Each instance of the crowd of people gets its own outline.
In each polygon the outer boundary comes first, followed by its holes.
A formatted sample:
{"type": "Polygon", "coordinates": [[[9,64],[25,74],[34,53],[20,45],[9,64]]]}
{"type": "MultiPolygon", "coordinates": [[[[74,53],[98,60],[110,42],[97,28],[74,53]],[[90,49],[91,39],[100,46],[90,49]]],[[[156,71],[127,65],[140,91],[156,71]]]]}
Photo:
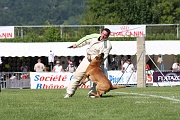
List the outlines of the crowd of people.
{"type": "MultiPolygon", "coordinates": [[[[35,72],[34,67],[38,60],[39,59],[41,59],[41,63],[45,64],[44,65],[44,67],[43,71],[49,72],[53,72],[53,68],[56,64],[56,61],[59,60],[61,66],[63,67],[65,73],[66,72],[71,72],[75,71],[79,64],[81,63],[84,56],[56,56],[52,57],[55,59],[50,63],[49,64],[47,57],[43,56],[41,57],[1,57],[0,71],[5,72],[35,72]]],[[[134,56],[126,55],[108,55],[108,70],[110,71],[112,70],[123,71],[123,64],[127,64],[126,63],[127,60],[131,60],[131,64],[133,64],[135,69],[137,69],[137,64],[133,58],[132,57],[134,56]]],[[[146,71],[148,70],[152,70],[157,71],[158,69],[156,66],[157,65],[161,70],[170,70],[176,71],[180,70],[179,59],[175,60],[175,62],[170,65],[168,63],[168,69],[167,68],[167,66],[166,69],[163,68],[167,65],[166,64],[165,62],[164,65],[162,59],[157,58],[159,59],[158,60],[153,62],[155,62],[155,66],[154,64],[151,60],[148,60],[146,64],[146,71]]],[[[127,67],[132,67],[130,66],[129,66],[127,67]]]]}
{"type": "MultiPolygon", "coordinates": [[[[68,67],[65,67],[62,65],[64,62],[65,61],[61,62],[60,59],[58,59],[55,61],[55,65],[54,63],[51,64],[55,66],[52,67],[52,70],[51,70],[44,65],[44,62],[43,64],[40,58],[36,61],[38,62],[34,65],[34,71],[37,72],[54,72],[58,73],[63,72],[68,72],[72,73],[76,71],[77,66],[75,64],[72,60],[67,60],[68,65],[66,66],[68,67]]],[[[21,68],[22,72],[26,72],[28,71],[28,67],[24,64],[26,63],[23,63],[21,68]]],[[[79,62],[81,62],[81,59],[79,59],[79,62]]]]}
{"type": "MultiPolygon", "coordinates": [[[[67,60],[68,65],[64,67],[63,64],[64,63],[59,60],[61,59],[57,59],[53,64],[54,65],[51,71],[47,66],[46,66],[42,63],[41,59],[38,59],[36,64],[34,66],[34,71],[37,72],[44,72],[42,71],[51,72],[68,72],[72,73],[75,72],[78,66],[81,62],[83,58],[82,58],[77,61],[79,61],[78,64],[75,64],[75,62],[69,59],[70,60],[67,60]]],[[[124,72],[129,73],[136,72],[136,68],[135,67],[131,61],[131,59],[126,59],[118,61],[117,61],[115,56],[113,56],[111,62],[110,60],[108,70],[119,70],[123,72],[124,74],[124,72]],[[118,67],[118,65],[119,63],[120,64],[119,66],[121,67],[118,67]]],[[[175,63],[173,63],[171,70],[177,71],[180,70],[180,64],[178,59],[175,63]]],[[[27,72],[29,71],[29,67],[24,63],[26,62],[23,62],[21,68],[21,72],[27,72]]],[[[150,70],[151,68],[149,64],[149,62],[147,62],[145,68],[146,71],[150,70]]]]}

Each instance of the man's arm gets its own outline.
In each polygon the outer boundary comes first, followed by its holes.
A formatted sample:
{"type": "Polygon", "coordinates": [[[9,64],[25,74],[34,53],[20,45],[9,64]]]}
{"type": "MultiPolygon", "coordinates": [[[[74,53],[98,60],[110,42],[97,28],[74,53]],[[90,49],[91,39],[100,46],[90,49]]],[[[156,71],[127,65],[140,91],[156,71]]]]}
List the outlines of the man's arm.
{"type": "Polygon", "coordinates": [[[101,35],[99,34],[90,34],[92,35],[87,35],[76,42],[76,43],[69,47],[70,48],[75,48],[85,46],[86,44],[90,44],[90,41],[89,40],[93,38],[97,38],[101,35]]]}
{"type": "Polygon", "coordinates": [[[86,42],[88,42],[86,41],[93,38],[97,38],[101,35],[99,34],[89,34],[91,35],[87,35],[76,42],[77,47],[78,46],[83,43],[86,42]]]}

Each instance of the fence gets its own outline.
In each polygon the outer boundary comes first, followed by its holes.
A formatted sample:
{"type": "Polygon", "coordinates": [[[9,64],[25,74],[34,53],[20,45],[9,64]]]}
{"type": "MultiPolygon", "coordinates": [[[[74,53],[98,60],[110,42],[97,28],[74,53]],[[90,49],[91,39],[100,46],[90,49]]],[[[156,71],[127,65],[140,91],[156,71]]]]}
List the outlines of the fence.
{"type": "Polygon", "coordinates": [[[26,88],[30,88],[30,77],[27,73],[19,72],[1,72],[0,75],[0,85],[2,89],[8,88],[12,88],[14,89],[16,88],[21,89],[26,88]]]}
{"type": "MultiPolygon", "coordinates": [[[[28,88],[37,89],[50,89],[54,87],[54,88],[58,88],[56,87],[59,86],[59,88],[66,88],[70,81],[73,74],[68,72],[60,73],[48,72],[37,73],[35,72],[31,73],[31,77],[32,81],[30,79],[30,74],[29,74],[22,72],[0,72],[0,90],[3,89],[23,89],[28,88]],[[40,78],[34,77],[38,75],[38,76],[40,78]],[[65,78],[61,76],[66,76],[65,78]],[[53,80],[51,82],[51,79],[55,79],[53,80]],[[59,76],[61,77],[56,77],[59,76]],[[64,79],[66,80],[61,80],[64,79]]],[[[146,71],[146,86],[162,86],[176,85],[180,85],[180,80],[179,75],[180,77],[180,71],[171,71],[173,70],[165,71],[159,71],[149,70],[151,71],[146,71]]],[[[136,73],[126,73],[123,74],[121,71],[113,70],[115,71],[108,71],[108,77],[112,84],[118,84],[122,85],[131,86],[137,85],[137,79],[136,73]]],[[[85,86],[83,87],[79,87],[81,88],[85,88],[85,86]]],[[[87,86],[91,87],[88,85],[86,85],[87,88],[87,86]]]]}
{"type": "MultiPolygon", "coordinates": [[[[105,25],[47,25],[42,25],[38,26],[15,26],[15,32],[14,30],[15,36],[13,42],[58,42],[72,42],[76,41],[82,37],[88,34],[95,33],[100,33],[104,26],[105,25]]],[[[146,27],[146,40],[172,40],[179,39],[179,33],[180,35],[179,26],[180,28],[179,24],[147,24],[146,27]]],[[[120,38],[116,39],[114,38],[111,40],[134,40],[134,38],[120,38]]],[[[11,42],[11,41],[7,39],[5,40],[0,40],[2,41],[11,42]]]]}

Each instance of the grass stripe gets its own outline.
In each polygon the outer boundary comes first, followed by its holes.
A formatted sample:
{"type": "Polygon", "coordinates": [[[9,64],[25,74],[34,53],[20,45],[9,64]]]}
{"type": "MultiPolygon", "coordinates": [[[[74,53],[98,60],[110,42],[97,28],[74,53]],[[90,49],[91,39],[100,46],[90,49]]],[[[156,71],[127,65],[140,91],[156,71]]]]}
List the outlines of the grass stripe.
{"type": "Polygon", "coordinates": [[[170,97],[161,96],[155,95],[141,94],[137,93],[133,93],[121,92],[116,92],[114,93],[127,94],[135,95],[142,96],[147,96],[156,98],[160,98],[172,101],[180,102],[180,100],[179,99],[175,99],[170,97]]]}

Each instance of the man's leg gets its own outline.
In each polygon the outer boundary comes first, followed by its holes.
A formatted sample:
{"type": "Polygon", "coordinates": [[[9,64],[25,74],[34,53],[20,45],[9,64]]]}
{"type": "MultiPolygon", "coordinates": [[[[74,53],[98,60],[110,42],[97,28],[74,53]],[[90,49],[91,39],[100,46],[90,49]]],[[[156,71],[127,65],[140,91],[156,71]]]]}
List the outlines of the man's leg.
{"type": "Polygon", "coordinates": [[[92,92],[96,94],[97,94],[96,87],[97,84],[96,83],[92,83],[92,87],[91,87],[89,92],[88,95],[90,97],[92,97],[95,96],[90,93],[92,92]]]}
{"type": "Polygon", "coordinates": [[[65,97],[63,98],[68,98],[73,96],[74,95],[77,88],[79,84],[79,83],[82,79],[89,64],[90,62],[86,59],[88,58],[84,58],[82,62],[80,63],[75,72],[73,77],[68,86],[66,92],[67,90],[67,93],[65,97]]]}

